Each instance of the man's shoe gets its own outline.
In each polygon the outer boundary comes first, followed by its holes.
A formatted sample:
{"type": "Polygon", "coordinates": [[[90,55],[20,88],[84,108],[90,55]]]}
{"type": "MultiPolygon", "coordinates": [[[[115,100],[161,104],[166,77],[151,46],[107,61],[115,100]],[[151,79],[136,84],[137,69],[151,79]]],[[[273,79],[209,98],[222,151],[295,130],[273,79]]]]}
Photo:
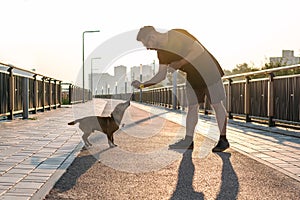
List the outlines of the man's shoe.
{"type": "Polygon", "coordinates": [[[225,138],[220,138],[220,139],[217,144],[212,150],[214,152],[221,152],[229,148],[230,146],[228,140],[225,138]]]}
{"type": "Polygon", "coordinates": [[[169,145],[169,149],[193,149],[194,147],[194,142],[192,140],[186,139],[181,139],[181,140],[173,144],[169,145]]]}

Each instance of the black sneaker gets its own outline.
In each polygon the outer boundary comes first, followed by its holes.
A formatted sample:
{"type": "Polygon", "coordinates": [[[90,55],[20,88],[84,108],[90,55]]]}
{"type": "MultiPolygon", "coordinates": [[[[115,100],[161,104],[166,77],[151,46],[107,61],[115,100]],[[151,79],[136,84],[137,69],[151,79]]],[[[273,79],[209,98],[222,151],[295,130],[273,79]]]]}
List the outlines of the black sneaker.
{"type": "Polygon", "coordinates": [[[214,152],[221,152],[229,148],[230,146],[228,140],[225,138],[220,138],[220,139],[217,144],[212,150],[214,152]]]}
{"type": "Polygon", "coordinates": [[[193,149],[194,147],[194,142],[192,140],[188,139],[184,138],[186,139],[181,139],[181,140],[173,144],[169,145],[169,149],[193,149]]]}

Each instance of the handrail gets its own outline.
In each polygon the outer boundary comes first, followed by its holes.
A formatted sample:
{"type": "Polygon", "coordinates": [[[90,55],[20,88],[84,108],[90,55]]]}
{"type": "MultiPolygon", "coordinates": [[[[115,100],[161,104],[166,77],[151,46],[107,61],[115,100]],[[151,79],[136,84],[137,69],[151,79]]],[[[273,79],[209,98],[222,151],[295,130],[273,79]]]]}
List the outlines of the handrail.
{"type": "Polygon", "coordinates": [[[43,77],[47,79],[50,79],[54,81],[58,81],[62,82],[62,80],[57,80],[59,79],[52,78],[48,76],[43,75],[38,73],[36,73],[32,71],[20,68],[15,66],[11,64],[7,64],[0,62],[0,65],[15,69],[28,73],[33,74],[32,76],[34,77],[35,76],[39,76],[43,77]]]}
{"type": "Polygon", "coordinates": [[[230,75],[222,77],[223,81],[225,79],[231,79],[241,77],[246,77],[255,75],[264,74],[268,74],[279,71],[284,70],[294,69],[300,67],[300,64],[295,64],[297,65],[292,65],[288,66],[278,67],[270,69],[261,70],[252,72],[248,72],[239,74],[230,75]]]}

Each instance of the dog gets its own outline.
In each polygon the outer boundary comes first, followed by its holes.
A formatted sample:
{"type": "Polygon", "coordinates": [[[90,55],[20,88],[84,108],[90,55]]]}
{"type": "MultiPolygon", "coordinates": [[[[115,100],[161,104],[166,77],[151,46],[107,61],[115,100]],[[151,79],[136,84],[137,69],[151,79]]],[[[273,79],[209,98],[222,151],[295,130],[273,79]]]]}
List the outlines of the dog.
{"type": "Polygon", "coordinates": [[[92,146],[88,139],[88,138],[92,132],[93,133],[96,129],[97,130],[106,134],[107,136],[109,147],[115,147],[117,146],[114,142],[113,134],[118,130],[124,114],[126,110],[130,105],[130,100],[127,101],[123,103],[118,104],[111,113],[110,116],[90,116],[79,119],[76,120],[68,123],[68,125],[74,125],[79,122],[79,127],[83,134],[82,138],[84,142],[86,147],[92,146]]]}

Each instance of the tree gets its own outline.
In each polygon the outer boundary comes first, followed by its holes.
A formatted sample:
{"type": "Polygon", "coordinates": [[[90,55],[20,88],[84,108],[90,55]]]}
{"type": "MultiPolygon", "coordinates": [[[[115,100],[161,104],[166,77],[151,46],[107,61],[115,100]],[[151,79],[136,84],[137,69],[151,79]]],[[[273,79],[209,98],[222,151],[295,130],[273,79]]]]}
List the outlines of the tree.
{"type": "MultiPolygon", "coordinates": [[[[275,76],[279,76],[288,75],[300,74],[300,68],[295,68],[297,69],[283,70],[275,72],[274,71],[275,76]]],[[[279,67],[286,66],[286,64],[282,64],[281,60],[280,62],[273,63],[269,62],[271,63],[266,63],[264,67],[262,68],[263,70],[266,69],[270,69],[279,67]]]]}
{"type": "MultiPolygon", "coordinates": [[[[233,69],[231,70],[233,71],[228,70],[224,70],[225,75],[231,75],[244,73],[256,71],[260,70],[258,68],[250,67],[249,66],[247,63],[244,63],[242,64],[235,65],[237,66],[233,69]]],[[[236,79],[245,79],[242,77],[238,78],[236,79]]]]}

